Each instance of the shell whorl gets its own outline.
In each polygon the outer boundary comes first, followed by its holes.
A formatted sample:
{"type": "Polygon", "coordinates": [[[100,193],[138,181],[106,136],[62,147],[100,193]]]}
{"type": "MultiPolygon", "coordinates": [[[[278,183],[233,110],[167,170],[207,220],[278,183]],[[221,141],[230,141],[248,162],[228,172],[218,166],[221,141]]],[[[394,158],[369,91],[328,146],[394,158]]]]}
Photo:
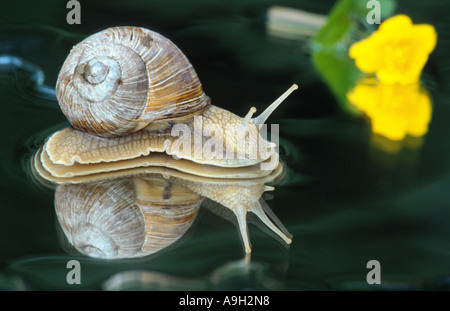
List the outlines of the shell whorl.
{"type": "Polygon", "coordinates": [[[154,121],[182,117],[203,109],[210,105],[210,100],[204,93],[196,72],[186,57],[170,40],[155,32],[140,27],[113,27],[92,35],[81,42],[72,49],[59,74],[56,89],[58,101],[64,114],[75,128],[100,136],[118,136],[136,131],[154,121]]]}
{"type": "Polygon", "coordinates": [[[69,244],[81,253],[91,257],[109,259],[132,258],[140,257],[155,253],[171,245],[183,236],[192,225],[197,215],[203,198],[184,187],[175,185],[160,177],[150,175],[134,178],[119,178],[97,182],[74,184],[62,184],[57,187],[55,193],[55,209],[58,221],[69,244]]]}
{"type": "Polygon", "coordinates": [[[136,199],[133,189],[133,184],[129,180],[111,185],[107,183],[73,185],[67,184],[57,188],[55,194],[55,204],[56,214],[62,229],[70,244],[74,246],[80,253],[99,258],[112,258],[132,256],[140,250],[145,240],[145,223],[140,210],[134,203],[136,199]]]}

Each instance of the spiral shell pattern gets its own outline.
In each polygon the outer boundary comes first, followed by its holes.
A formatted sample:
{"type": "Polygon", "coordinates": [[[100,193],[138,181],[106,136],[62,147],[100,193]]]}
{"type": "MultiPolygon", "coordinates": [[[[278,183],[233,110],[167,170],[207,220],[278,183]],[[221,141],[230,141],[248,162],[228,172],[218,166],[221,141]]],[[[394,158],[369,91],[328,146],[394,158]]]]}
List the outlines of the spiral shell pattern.
{"type": "Polygon", "coordinates": [[[57,98],[63,112],[73,127],[98,136],[118,136],[137,131],[154,121],[183,117],[210,106],[210,100],[204,93],[196,72],[184,54],[170,40],[155,32],[140,27],[113,27],[90,36],[73,48],[63,65],[58,77],[56,88],[57,98]]]}
{"type": "Polygon", "coordinates": [[[157,176],[148,176],[140,178],[118,178],[99,182],[59,185],[55,192],[55,208],[58,221],[67,240],[77,251],[91,257],[107,259],[135,258],[149,255],[159,251],[171,245],[183,236],[192,225],[196,217],[203,198],[184,187],[175,185],[168,181],[157,176]]]}

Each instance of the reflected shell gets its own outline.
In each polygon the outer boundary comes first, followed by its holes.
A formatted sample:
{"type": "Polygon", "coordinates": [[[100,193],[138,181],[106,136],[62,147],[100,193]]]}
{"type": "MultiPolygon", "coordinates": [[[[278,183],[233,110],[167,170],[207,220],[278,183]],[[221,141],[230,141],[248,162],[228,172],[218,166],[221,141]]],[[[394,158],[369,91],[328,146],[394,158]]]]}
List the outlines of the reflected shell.
{"type": "Polygon", "coordinates": [[[162,234],[169,234],[164,240],[169,245],[178,239],[176,235],[168,236],[173,232],[184,233],[190,224],[185,220],[196,212],[204,198],[216,204],[214,213],[224,208],[235,215],[235,219],[226,218],[231,221],[236,221],[247,254],[251,253],[251,248],[246,219],[248,211],[255,214],[274,234],[287,244],[291,243],[291,236],[262,198],[263,193],[274,189],[265,185],[281,178],[284,171],[280,165],[270,176],[246,180],[210,178],[192,175],[161,167],[126,170],[122,172],[125,177],[108,178],[105,174],[101,179],[94,182],[75,184],[70,183],[59,185],[56,191],[55,204],[60,223],[70,243],[75,245],[79,251],[91,256],[106,258],[125,258],[144,256],[164,248],[164,245],[149,247],[150,239],[144,237],[145,228],[152,228],[158,232],[153,236],[158,239],[162,234]],[[153,216],[161,212],[166,216],[160,218],[153,216]],[[145,216],[151,214],[152,218],[145,216]]]}
{"type": "Polygon", "coordinates": [[[55,193],[55,207],[58,220],[65,235],[69,242],[80,252],[91,257],[110,259],[130,258],[146,256],[159,251],[171,245],[187,232],[194,221],[201,203],[202,198],[183,187],[175,185],[160,178],[126,178],[118,180],[74,185],[70,184],[58,186],[55,193]]]}

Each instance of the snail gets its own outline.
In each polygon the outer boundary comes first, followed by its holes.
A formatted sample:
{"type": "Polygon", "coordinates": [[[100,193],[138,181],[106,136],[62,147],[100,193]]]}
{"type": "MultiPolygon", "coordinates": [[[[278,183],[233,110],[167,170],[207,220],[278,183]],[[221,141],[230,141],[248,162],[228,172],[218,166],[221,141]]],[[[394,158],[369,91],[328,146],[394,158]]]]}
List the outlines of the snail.
{"type": "MultiPolygon", "coordinates": [[[[219,205],[221,209],[226,209],[235,215],[244,246],[246,255],[250,254],[251,248],[247,229],[246,214],[251,211],[271,230],[287,244],[291,243],[291,236],[262,199],[263,192],[273,190],[273,187],[265,185],[281,178],[284,169],[280,166],[268,176],[246,180],[207,178],[184,173],[163,167],[135,168],[128,170],[121,175],[113,178],[105,173],[101,178],[80,180],[75,183],[64,183],[57,186],[55,193],[55,207],[58,220],[68,242],[78,251],[91,257],[110,259],[131,258],[146,256],[161,251],[174,243],[185,234],[194,221],[201,205],[205,201],[219,205]],[[271,218],[277,225],[272,223],[271,218]]],[[[218,211],[218,206],[212,206],[210,210],[218,211]]]]}
{"type": "MultiPolygon", "coordinates": [[[[266,120],[285,98],[297,88],[295,84],[258,116],[253,118],[256,108],[252,107],[244,118],[211,104],[211,99],[203,92],[202,85],[192,65],[178,47],[168,39],[153,31],[138,27],[113,27],[90,36],[75,46],[70,52],[59,73],[56,86],[57,99],[62,111],[72,125],[51,135],[47,140],[40,155],[43,169],[55,177],[72,177],[78,174],[87,174],[85,167],[89,165],[88,174],[149,165],[177,167],[163,156],[158,163],[154,158],[156,153],[162,153],[180,159],[206,165],[209,172],[214,167],[239,168],[273,163],[267,168],[254,175],[264,176],[277,167],[278,155],[275,150],[276,144],[265,140],[260,131],[266,120]]],[[[184,172],[199,174],[188,165],[184,165],[184,172]]]]}
{"type": "Polygon", "coordinates": [[[153,31],[137,27],[113,27],[92,35],[73,47],[58,76],[56,87],[57,99],[63,113],[71,125],[51,135],[32,159],[32,172],[38,180],[56,187],[55,205],[60,223],[67,238],[80,251],[95,257],[124,258],[144,256],[158,251],[173,243],[180,237],[172,234],[165,245],[148,247],[152,233],[145,232],[146,228],[163,228],[166,235],[170,231],[161,218],[149,226],[146,210],[157,214],[157,205],[167,207],[169,217],[177,217],[177,210],[168,207],[174,205],[170,198],[177,198],[182,213],[189,214],[189,221],[182,221],[173,229],[181,236],[191,225],[201,203],[206,199],[227,208],[235,215],[246,254],[251,252],[247,228],[246,215],[250,211],[287,244],[291,244],[291,236],[276,218],[262,199],[262,193],[274,189],[264,184],[278,179],[284,170],[273,142],[266,141],[261,128],[273,111],[298,87],[294,84],[257,117],[253,117],[257,109],[252,107],[244,118],[211,104],[211,100],[204,92],[196,72],[184,54],[168,39],[153,31]],[[85,219],[97,219],[96,224],[88,224],[85,219]],[[149,193],[169,198],[165,201],[149,193]],[[104,219],[108,227],[98,227],[104,219]],[[111,230],[112,236],[104,235],[111,230]]]}

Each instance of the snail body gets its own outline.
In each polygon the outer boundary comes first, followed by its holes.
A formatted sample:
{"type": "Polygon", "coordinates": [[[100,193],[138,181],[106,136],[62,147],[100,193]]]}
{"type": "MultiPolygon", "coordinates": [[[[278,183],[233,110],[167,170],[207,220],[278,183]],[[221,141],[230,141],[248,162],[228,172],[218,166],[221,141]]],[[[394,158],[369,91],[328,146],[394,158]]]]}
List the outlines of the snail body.
{"type": "Polygon", "coordinates": [[[156,152],[170,155],[176,158],[219,167],[248,167],[270,160],[278,161],[275,149],[275,144],[264,139],[259,130],[269,116],[276,108],[297,86],[293,86],[256,118],[252,116],[257,111],[253,106],[245,117],[240,117],[222,108],[212,105],[209,97],[204,93],[196,72],[186,57],[170,40],[155,32],[140,27],[113,27],[90,36],[73,48],[63,65],[58,78],[56,89],[59,105],[71,126],[52,135],[45,144],[43,154],[56,166],[88,165],[98,163],[111,163],[144,157],[156,152]]]}

